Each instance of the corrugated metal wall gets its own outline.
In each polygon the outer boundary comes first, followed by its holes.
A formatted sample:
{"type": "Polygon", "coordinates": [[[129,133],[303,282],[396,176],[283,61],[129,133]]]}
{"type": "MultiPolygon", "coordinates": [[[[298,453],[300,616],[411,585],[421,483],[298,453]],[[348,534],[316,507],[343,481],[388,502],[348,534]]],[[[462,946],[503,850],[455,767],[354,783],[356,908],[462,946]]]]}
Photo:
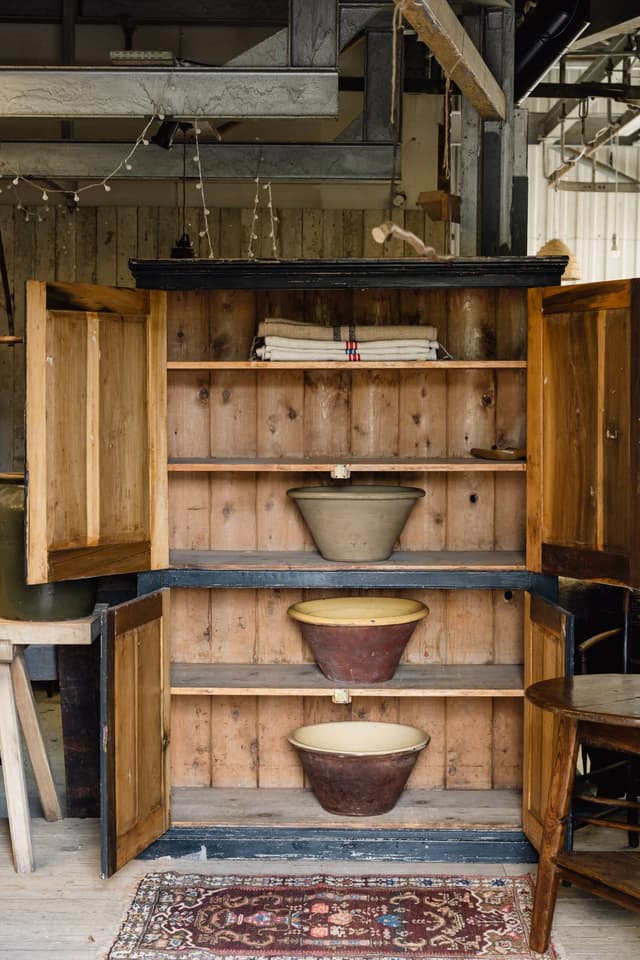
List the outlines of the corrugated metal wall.
{"type": "MultiPolygon", "coordinates": [[[[529,207],[528,252],[534,255],[547,240],[556,237],[564,241],[574,253],[582,272],[581,282],[640,276],[640,192],[613,192],[603,193],[566,191],[549,188],[545,176],[560,165],[560,151],[547,149],[546,156],[541,145],[529,146],[529,207]],[[612,255],[612,234],[617,234],[618,257],[612,255]]],[[[640,180],[640,149],[635,146],[607,146],[599,150],[597,159],[607,164],[612,156],[614,166],[630,177],[640,180]]],[[[591,163],[581,162],[566,176],[567,180],[591,181],[594,175],[591,163]]],[[[615,176],[598,167],[595,181],[615,183],[615,176]]]]}

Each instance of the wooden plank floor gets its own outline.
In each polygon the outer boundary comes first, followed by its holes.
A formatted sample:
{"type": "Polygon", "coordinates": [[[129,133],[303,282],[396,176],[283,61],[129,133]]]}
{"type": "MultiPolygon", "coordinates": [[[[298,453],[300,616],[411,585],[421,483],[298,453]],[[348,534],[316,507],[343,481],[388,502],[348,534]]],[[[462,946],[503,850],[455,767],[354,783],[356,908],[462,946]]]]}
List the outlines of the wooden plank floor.
{"type": "MultiPolygon", "coordinates": [[[[532,871],[531,865],[504,864],[378,863],[325,862],[320,868],[318,861],[267,862],[178,860],[134,861],[107,882],[99,879],[99,828],[96,820],[69,820],[47,823],[37,814],[32,820],[36,873],[20,877],[13,871],[2,787],[0,782],[0,960],[102,960],[116,934],[138,879],[146,873],[167,870],[216,874],[293,873],[377,874],[518,875],[532,871]]],[[[555,916],[553,936],[564,960],[637,960],[640,949],[640,914],[625,911],[576,889],[561,887],[555,916]]],[[[63,777],[56,701],[37,697],[44,716],[56,780],[62,796],[63,777]]],[[[579,830],[576,848],[595,847],[606,831],[579,830]]],[[[30,795],[36,795],[30,777],[30,795]]],[[[37,799],[32,808],[37,812],[37,799]]]]}

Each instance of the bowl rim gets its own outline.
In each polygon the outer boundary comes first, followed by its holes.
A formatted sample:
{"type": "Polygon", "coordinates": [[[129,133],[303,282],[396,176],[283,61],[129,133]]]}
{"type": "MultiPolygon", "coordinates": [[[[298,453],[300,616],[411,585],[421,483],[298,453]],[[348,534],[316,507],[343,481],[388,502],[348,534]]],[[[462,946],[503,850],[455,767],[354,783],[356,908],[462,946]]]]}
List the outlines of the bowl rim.
{"type": "Polygon", "coordinates": [[[352,596],[321,598],[313,600],[299,601],[288,608],[287,612],[291,619],[304,623],[340,627],[356,626],[360,627],[373,626],[386,626],[417,622],[428,616],[429,608],[423,602],[412,598],[377,596],[364,596],[366,597],[352,596]],[[340,616],[337,612],[331,615],[324,615],[315,609],[325,604],[344,605],[355,600],[365,603],[371,601],[372,604],[389,605],[393,604],[406,606],[406,612],[389,615],[340,616]]]}
{"type": "Polygon", "coordinates": [[[424,497],[426,493],[424,489],[412,486],[371,484],[373,485],[355,484],[341,487],[321,486],[294,487],[287,490],[287,495],[295,500],[303,499],[318,500],[369,500],[373,499],[384,500],[391,500],[418,499],[424,497]]]}
{"type": "Polygon", "coordinates": [[[366,757],[385,756],[399,754],[415,753],[427,746],[430,741],[430,735],[420,728],[407,724],[376,721],[355,721],[331,721],[323,723],[304,725],[297,728],[288,735],[288,740],[291,745],[302,751],[337,756],[366,757]],[[347,725],[360,730],[367,728],[373,733],[381,733],[383,728],[396,728],[399,733],[402,729],[413,736],[413,742],[393,748],[349,749],[342,747],[333,747],[317,746],[307,743],[300,739],[303,732],[321,729],[331,732],[329,728],[344,730],[347,725]]]}

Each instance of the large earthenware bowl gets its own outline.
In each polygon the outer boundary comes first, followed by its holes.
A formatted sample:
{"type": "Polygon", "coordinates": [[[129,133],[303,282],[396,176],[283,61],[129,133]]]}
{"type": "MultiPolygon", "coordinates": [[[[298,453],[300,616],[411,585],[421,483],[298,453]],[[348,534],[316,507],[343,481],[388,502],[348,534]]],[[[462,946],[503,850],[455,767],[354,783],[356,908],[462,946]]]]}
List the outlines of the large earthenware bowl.
{"type": "Polygon", "coordinates": [[[312,486],[289,489],[287,493],[296,503],[310,531],[317,548],[325,559],[337,561],[380,561],[389,557],[409,515],[416,501],[425,495],[425,491],[419,488],[403,486],[354,484],[342,486],[312,486]]]}
{"type": "Polygon", "coordinates": [[[402,724],[367,721],[326,722],[301,727],[290,733],[289,742],[297,749],[312,790],[322,807],[330,813],[351,816],[371,816],[386,813],[396,804],[417,759],[418,754],[429,742],[429,735],[418,728],[402,724]]]}
{"type": "Polygon", "coordinates": [[[428,608],[419,601],[411,599],[371,596],[345,596],[299,602],[288,608],[288,615],[297,622],[304,638],[310,646],[319,667],[328,679],[346,683],[376,683],[392,678],[407,643],[417,623],[428,614],[428,608]]]}

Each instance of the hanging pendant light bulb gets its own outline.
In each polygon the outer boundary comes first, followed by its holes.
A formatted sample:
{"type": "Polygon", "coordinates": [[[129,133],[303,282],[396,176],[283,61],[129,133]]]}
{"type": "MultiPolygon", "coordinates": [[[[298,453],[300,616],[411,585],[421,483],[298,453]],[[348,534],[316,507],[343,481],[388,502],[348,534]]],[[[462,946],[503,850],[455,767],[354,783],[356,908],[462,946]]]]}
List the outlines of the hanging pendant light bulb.
{"type": "MultiPolygon", "coordinates": [[[[614,198],[613,221],[613,228],[609,253],[610,259],[620,259],[621,253],[618,243],[617,226],[617,208],[618,186],[618,173],[617,160],[615,164],[614,198]]],[[[610,161],[613,166],[613,151],[610,154],[610,161]]]]}
{"type": "Polygon", "coordinates": [[[181,205],[182,225],[182,234],[172,249],[170,258],[181,259],[195,258],[195,250],[190,237],[187,231],[186,216],[186,131],[191,128],[191,124],[185,123],[180,123],[179,126],[183,134],[183,160],[182,183],[182,201],[181,205]]]}

